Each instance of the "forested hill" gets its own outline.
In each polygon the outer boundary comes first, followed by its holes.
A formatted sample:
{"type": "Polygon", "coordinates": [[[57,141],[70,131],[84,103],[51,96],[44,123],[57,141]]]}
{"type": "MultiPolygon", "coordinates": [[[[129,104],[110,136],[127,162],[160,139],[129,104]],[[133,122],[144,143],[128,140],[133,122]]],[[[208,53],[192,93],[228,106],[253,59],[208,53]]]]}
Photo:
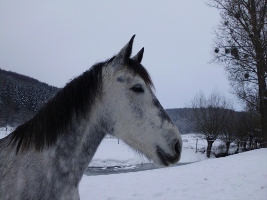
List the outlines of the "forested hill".
{"type": "Polygon", "coordinates": [[[167,114],[169,115],[178,128],[181,134],[184,134],[196,132],[195,128],[192,125],[189,121],[190,119],[190,114],[191,116],[193,112],[193,108],[176,108],[172,109],[166,109],[167,114]]]}
{"type": "Polygon", "coordinates": [[[43,105],[46,102],[57,93],[59,89],[55,87],[39,81],[30,77],[12,72],[0,69],[0,127],[8,125],[12,126],[16,126],[25,122],[35,114],[43,105]]]}

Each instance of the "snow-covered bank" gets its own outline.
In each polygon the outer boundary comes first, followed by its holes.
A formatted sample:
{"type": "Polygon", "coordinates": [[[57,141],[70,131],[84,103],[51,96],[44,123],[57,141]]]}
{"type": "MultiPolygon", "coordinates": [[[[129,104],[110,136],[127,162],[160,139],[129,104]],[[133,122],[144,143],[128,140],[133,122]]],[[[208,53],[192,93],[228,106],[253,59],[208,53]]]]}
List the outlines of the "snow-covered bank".
{"type": "Polygon", "coordinates": [[[98,200],[108,199],[125,200],[133,200],[162,199],[175,200],[179,199],[188,200],[196,199],[201,200],[260,200],[266,200],[267,194],[267,149],[260,149],[217,159],[211,159],[183,166],[159,169],[141,172],[103,176],[97,176],[93,177],[84,176],[79,186],[81,200],[93,199],[98,200]]]}

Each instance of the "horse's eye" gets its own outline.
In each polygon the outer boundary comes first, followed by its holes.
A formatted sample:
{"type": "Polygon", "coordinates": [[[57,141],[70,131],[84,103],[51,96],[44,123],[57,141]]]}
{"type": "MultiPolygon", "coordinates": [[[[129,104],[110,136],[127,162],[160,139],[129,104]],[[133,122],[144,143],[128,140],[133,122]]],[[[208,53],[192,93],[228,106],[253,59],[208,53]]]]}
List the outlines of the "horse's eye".
{"type": "Polygon", "coordinates": [[[129,89],[137,93],[143,93],[144,91],[143,87],[139,84],[136,85],[129,89]]]}

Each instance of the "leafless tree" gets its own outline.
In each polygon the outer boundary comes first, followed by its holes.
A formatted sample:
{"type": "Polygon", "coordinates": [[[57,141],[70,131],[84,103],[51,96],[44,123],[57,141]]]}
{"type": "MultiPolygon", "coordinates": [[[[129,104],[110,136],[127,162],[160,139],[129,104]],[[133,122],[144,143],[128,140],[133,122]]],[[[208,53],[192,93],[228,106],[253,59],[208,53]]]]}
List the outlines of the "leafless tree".
{"type": "Polygon", "coordinates": [[[235,111],[233,110],[226,110],[227,114],[226,112],[227,117],[225,123],[225,125],[222,132],[219,136],[219,138],[223,140],[225,142],[226,146],[226,150],[225,154],[228,155],[229,153],[230,144],[235,141],[236,141],[237,137],[238,119],[238,117],[235,111]]]}
{"type": "Polygon", "coordinates": [[[221,20],[219,25],[215,32],[216,37],[214,45],[215,50],[214,57],[214,61],[216,61],[223,65],[228,73],[228,77],[233,88],[234,93],[243,101],[246,102],[247,107],[254,111],[260,116],[262,135],[267,145],[267,89],[266,85],[267,69],[267,0],[209,0],[208,6],[214,7],[220,11],[221,20]]]}
{"type": "Polygon", "coordinates": [[[228,120],[229,109],[232,109],[230,104],[223,95],[219,94],[217,91],[213,91],[211,95],[206,99],[205,95],[201,92],[195,96],[191,103],[193,109],[192,113],[190,117],[190,121],[194,126],[198,132],[202,133],[207,141],[208,146],[207,147],[207,157],[210,157],[212,145],[219,135],[223,133],[225,127],[228,120]]]}
{"type": "Polygon", "coordinates": [[[237,119],[236,127],[237,139],[238,146],[241,145],[243,150],[248,150],[247,148],[247,144],[249,141],[249,145],[251,146],[252,149],[252,142],[254,141],[257,143],[262,143],[261,138],[261,132],[258,128],[260,123],[259,119],[254,113],[250,112],[242,112],[237,119]]]}

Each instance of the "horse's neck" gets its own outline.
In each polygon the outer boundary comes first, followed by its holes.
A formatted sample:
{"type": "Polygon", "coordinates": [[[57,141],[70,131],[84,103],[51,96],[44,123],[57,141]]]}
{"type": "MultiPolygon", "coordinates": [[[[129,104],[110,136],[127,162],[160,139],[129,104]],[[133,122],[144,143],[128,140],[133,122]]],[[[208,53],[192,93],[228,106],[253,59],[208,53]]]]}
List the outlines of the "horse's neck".
{"type": "Polygon", "coordinates": [[[55,158],[59,165],[63,174],[68,171],[76,174],[77,177],[81,177],[84,171],[93,157],[98,147],[105,135],[105,132],[101,126],[97,121],[97,120],[92,117],[88,118],[90,119],[85,119],[73,120],[71,127],[68,131],[69,133],[61,135],[58,140],[54,149],[55,154],[55,158]]]}

